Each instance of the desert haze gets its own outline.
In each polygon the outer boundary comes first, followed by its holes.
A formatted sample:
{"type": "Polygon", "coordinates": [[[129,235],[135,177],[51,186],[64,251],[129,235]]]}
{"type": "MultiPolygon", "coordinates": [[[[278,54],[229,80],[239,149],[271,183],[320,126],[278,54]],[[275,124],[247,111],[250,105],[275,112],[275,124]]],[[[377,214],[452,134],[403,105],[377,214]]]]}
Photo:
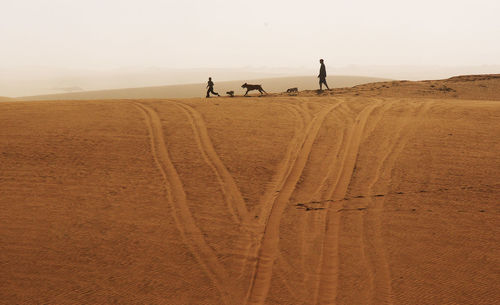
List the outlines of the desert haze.
{"type": "Polygon", "coordinates": [[[129,99],[73,101],[1,101],[0,111],[0,304],[297,304],[499,304],[500,293],[500,75],[459,76],[441,81],[386,81],[324,91],[301,91],[297,94],[272,93],[266,96],[176,99],[129,99]]]}
{"type": "MultiPolygon", "coordinates": [[[[17,98],[19,100],[77,100],[90,99],[153,98],[187,98],[204,96],[206,92],[206,84],[197,83],[193,84],[187,84],[132,88],[75,92],[21,97],[17,98]]],[[[297,76],[293,77],[262,78],[247,80],[250,83],[262,84],[265,89],[270,92],[282,92],[291,87],[297,87],[302,89],[309,89],[316,88],[318,80],[315,76],[297,76]]],[[[359,85],[374,82],[384,81],[388,79],[371,77],[355,76],[332,76],[328,79],[338,88],[359,85]]],[[[216,78],[216,89],[222,95],[226,95],[226,91],[233,91],[239,95],[246,91],[240,87],[245,81],[241,80],[225,81],[218,82],[216,78]]]]}

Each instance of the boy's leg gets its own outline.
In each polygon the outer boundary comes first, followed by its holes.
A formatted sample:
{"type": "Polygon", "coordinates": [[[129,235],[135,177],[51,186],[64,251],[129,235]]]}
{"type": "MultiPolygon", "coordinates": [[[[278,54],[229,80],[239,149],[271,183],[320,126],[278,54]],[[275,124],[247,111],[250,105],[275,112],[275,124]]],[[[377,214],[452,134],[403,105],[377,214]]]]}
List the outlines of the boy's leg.
{"type": "Polygon", "coordinates": [[[213,88],[210,89],[210,90],[213,95],[221,96],[218,94],[218,93],[213,90],[213,88]]]}

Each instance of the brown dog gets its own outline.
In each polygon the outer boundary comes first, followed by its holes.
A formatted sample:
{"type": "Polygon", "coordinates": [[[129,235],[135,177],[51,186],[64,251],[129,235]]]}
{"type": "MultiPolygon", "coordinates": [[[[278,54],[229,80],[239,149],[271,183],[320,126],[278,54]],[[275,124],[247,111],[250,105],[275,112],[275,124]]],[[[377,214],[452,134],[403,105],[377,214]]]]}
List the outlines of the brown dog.
{"type": "Polygon", "coordinates": [[[258,90],[262,96],[263,92],[264,93],[268,94],[267,93],[262,87],[262,85],[254,85],[245,83],[245,84],[242,85],[242,88],[246,88],[247,90],[245,94],[246,97],[248,93],[248,92],[254,90],[258,90]]]}

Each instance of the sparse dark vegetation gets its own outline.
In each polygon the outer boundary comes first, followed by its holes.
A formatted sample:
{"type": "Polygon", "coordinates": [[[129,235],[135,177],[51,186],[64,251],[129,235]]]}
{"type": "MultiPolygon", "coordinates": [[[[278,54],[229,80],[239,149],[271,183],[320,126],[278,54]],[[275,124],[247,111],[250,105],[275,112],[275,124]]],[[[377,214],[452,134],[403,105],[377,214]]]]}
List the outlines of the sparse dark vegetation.
{"type": "Polygon", "coordinates": [[[446,86],[446,85],[441,86],[443,87],[438,88],[439,91],[446,92],[456,92],[456,90],[446,86]]]}

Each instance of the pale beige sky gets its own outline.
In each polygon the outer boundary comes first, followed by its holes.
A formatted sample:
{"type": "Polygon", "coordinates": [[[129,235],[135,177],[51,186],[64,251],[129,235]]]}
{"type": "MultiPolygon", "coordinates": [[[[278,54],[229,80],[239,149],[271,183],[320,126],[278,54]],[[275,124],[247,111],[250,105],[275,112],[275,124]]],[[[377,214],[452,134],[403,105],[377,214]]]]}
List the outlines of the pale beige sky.
{"type": "Polygon", "coordinates": [[[360,0],[311,0],[307,1],[257,0],[248,1],[226,0],[0,0],[0,68],[24,66],[41,66],[78,69],[112,69],[122,67],[167,67],[176,68],[265,66],[270,67],[303,67],[316,66],[318,58],[324,58],[329,65],[341,66],[350,64],[367,65],[500,65],[500,0],[432,0],[407,1],[385,0],[374,1],[360,0]]]}

